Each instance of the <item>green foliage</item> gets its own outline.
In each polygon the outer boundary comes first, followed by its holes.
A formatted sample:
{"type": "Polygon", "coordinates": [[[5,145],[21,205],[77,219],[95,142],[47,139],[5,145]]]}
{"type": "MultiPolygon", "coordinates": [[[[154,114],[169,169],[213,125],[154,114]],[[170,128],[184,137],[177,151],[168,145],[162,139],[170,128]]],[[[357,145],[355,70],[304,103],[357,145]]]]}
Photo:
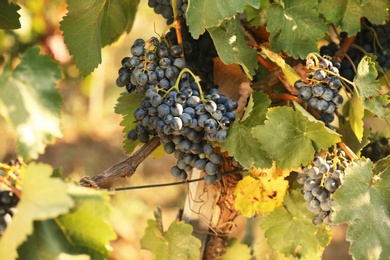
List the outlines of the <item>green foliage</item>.
{"type": "Polygon", "coordinates": [[[261,226],[265,231],[265,235],[271,248],[275,251],[282,253],[287,256],[293,256],[300,259],[319,259],[325,246],[329,244],[331,237],[331,233],[322,226],[314,226],[312,223],[313,214],[306,209],[306,202],[299,190],[294,190],[292,193],[286,196],[284,202],[284,207],[277,209],[265,217],[264,218],[261,226]]]}
{"type": "Polygon", "coordinates": [[[317,43],[317,39],[322,38],[327,30],[325,23],[320,19],[319,15],[314,8],[317,5],[318,1],[314,0],[292,0],[290,1],[285,1],[283,6],[279,4],[273,4],[268,8],[267,16],[268,20],[267,29],[270,33],[270,40],[272,49],[276,52],[283,51],[287,52],[291,56],[295,58],[305,58],[308,53],[318,51],[317,43]]]}
{"type": "Polygon", "coordinates": [[[298,167],[301,165],[306,165],[311,161],[314,156],[315,151],[326,149],[340,140],[339,135],[326,129],[325,125],[319,121],[312,121],[306,117],[299,111],[295,111],[289,107],[277,107],[268,109],[267,118],[264,125],[259,125],[253,128],[252,132],[254,137],[260,141],[262,149],[267,152],[270,157],[277,162],[277,167],[284,169],[290,169],[298,167]]]}
{"type": "Polygon", "coordinates": [[[222,260],[234,260],[238,259],[243,260],[249,260],[251,259],[250,248],[246,245],[245,244],[241,244],[239,240],[235,238],[233,238],[228,241],[225,254],[219,259],[222,260]]]}
{"type": "Polygon", "coordinates": [[[210,0],[200,0],[196,1],[192,1],[189,6],[187,12],[187,24],[188,24],[193,38],[197,39],[200,35],[204,33],[205,29],[220,26],[223,21],[231,18],[238,13],[243,11],[245,6],[248,5],[258,8],[260,3],[258,0],[230,0],[226,1],[210,0]]]}
{"type": "Polygon", "coordinates": [[[353,94],[353,95],[349,102],[350,107],[349,108],[349,119],[350,125],[353,131],[359,142],[363,141],[362,140],[364,130],[363,126],[364,126],[363,120],[364,114],[364,107],[363,98],[360,96],[358,94],[355,90],[353,94]]]}
{"type": "Polygon", "coordinates": [[[390,210],[390,157],[378,161],[375,165],[368,159],[362,159],[353,161],[351,166],[346,169],[341,188],[334,193],[333,197],[335,201],[334,210],[335,208],[334,219],[335,224],[348,223],[347,240],[351,242],[350,252],[355,259],[387,259],[390,255],[389,239],[390,229],[390,220],[389,216],[390,210]]]}
{"type": "Polygon", "coordinates": [[[37,164],[32,163],[28,166],[23,175],[23,191],[22,196],[18,205],[18,212],[14,215],[12,223],[7,228],[0,241],[0,259],[15,259],[17,256],[17,249],[27,238],[27,236],[33,233],[33,221],[51,219],[68,212],[74,206],[74,202],[67,191],[67,184],[57,178],[51,178],[53,170],[49,165],[37,164]]]}
{"type": "Polygon", "coordinates": [[[173,222],[165,233],[163,229],[161,217],[161,210],[155,213],[156,220],[148,220],[148,226],[141,241],[142,248],[147,249],[154,253],[156,257],[155,260],[168,260],[172,259],[195,260],[199,259],[200,253],[201,241],[191,235],[193,231],[193,227],[189,224],[182,222],[173,222]]]}
{"type": "Polygon", "coordinates": [[[265,114],[267,109],[271,102],[268,96],[262,92],[253,93],[253,107],[247,109],[245,114],[242,120],[236,122],[229,128],[227,140],[223,143],[221,143],[221,151],[228,151],[230,156],[234,156],[237,161],[246,168],[250,168],[253,166],[260,168],[267,168],[272,165],[272,161],[267,157],[266,152],[261,149],[259,143],[252,135],[252,127],[262,124],[265,119],[265,114]]]}
{"type": "Polygon", "coordinates": [[[231,19],[224,22],[218,27],[208,29],[209,32],[212,38],[219,56],[225,64],[230,64],[235,63],[241,65],[249,78],[251,78],[257,65],[256,51],[250,48],[246,43],[244,36],[242,32],[239,18],[236,17],[231,19]]]}
{"type": "Polygon", "coordinates": [[[387,0],[367,0],[362,3],[362,1],[356,0],[350,1],[328,0],[324,0],[319,3],[317,10],[323,14],[327,21],[341,27],[342,30],[346,32],[351,36],[356,35],[360,29],[360,20],[363,16],[367,18],[372,22],[376,24],[381,24],[385,20],[388,15],[386,8],[388,8],[390,4],[387,0]]]}
{"type": "Polygon", "coordinates": [[[140,142],[138,140],[134,142],[128,141],[127,134],[130,130],[134,129],[136,125],[135,120],[133,113],[136,108],[139,107],[139,103],[143,95],[134,93],[131,94],[127,92],[122,92],[117,101],[115,108],[115,113],[120,114],[124,117],[123,118],[120,124],[123,128],[124,138],[124,149],[126,153],[131,154],[140,142]]]}
{"type": "Polygon", "coordinates": [[[373,58],[367,55],[363,57],[358,66],[356,75],[354,79],[354,82],[358,90],[359,95],[364,98],[368,98],[372,96],[378,95],[379,91],[381,90],[381,86],[376,82],[377,76],[378,78],[378,73],[375,67],[375,63],[373,58]]]}
{"type": "Polygon", "coordinates": [[[48,56],[38,54],[40,49],[36,47],[27,50],[21,57],[20,63],[11,73],[10,66],[10,61],[0,77],[0,115],[7,119],[11,123],[15,129],[18,137],[18,153],[26,159],[37,158],[38,153],[43,153],[47,143],[52,143],[55,137],[61,137],[62,135],[60,128],[60,107],[62,99],[58,91],[55,87],[55,83],[61,78],[59,66],[48,56]]]}
{"type": "Polygon", "coordinates": [[[89,0],[87,1],[67,0],[68,12],[61,23],[61,29],[63,32],[65,42],[68,47],[70,53],[74,56],[74,60],[83,77],[88,76],[101,62],[101,48],[114,42],[125,30],[129,31],[132,25],[138,1],[133,1],[133,5],[123,9],[126,4],[126,1],[115,0],[107,1],[100,0],[96,1],[89,0]]]}
{"type": "Polygon", "coordinates": [[[0,7],[1,5],[0,12],[0,29],[17,29],[21,27],[20,21],[19,20],[20,16],[18,12],[17,11],[21,8],[18,5],[11,3],[7,0],[0,0],[0,7]]]}

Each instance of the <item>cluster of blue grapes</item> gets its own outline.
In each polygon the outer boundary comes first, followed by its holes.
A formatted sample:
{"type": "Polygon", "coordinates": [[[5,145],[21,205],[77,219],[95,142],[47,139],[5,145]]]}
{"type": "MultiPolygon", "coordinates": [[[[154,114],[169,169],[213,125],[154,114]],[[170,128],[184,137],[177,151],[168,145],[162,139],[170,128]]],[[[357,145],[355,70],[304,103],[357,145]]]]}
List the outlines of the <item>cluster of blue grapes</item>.
{"type": "MultiPolygon", "coordinates": [[[[148,3],[149,7],[153,8],[155,13],[160,14],[167,20],[167,24],[171,24],[172,23],[174,18],[173,15],[173,11],[172,7],[171,0],[148,0],[148,3]]],[[[185,18],[185,14],[188,6],[188,0],[176,0],[176,4],[177,8],[176,9],[180,18],[185,18]]]]}
{"type": "Polygon", "coordinates": [[[186,180],[188,172],[195,168],[206,171],[205,180],[208,185],[221,179],[222,175],[219,169],[223,162],[223,157],[214,150],[210,142],[222,142],[226,140],[228,128],[235,119],[233,111],[237,109],[237,103],[221,93],[214,87],[207,95],[203,96],[201,88],[189,71],[185,70],[185,61],[180,56],[182,52],[181,47],[174,45],[169,47],[164,43],[152,38],[149,42],[154,48],[148,51],[145,47],[145,41],[137,39],[131,48],[132,57],[127,57],[122,60],[122,64],[117,81],[117,86],[126,86],[130,92],[136,90],[144,94],[139,107],[134,112],[134,118],[138,123],[135,129],[128,132],[128,138],[133,141],[138,140],[144,143],[149,141],[150,136],[158,136],[166,153],[173,154],[178,161],[176,166],[172,167],[171,174],[181,180],[186,180]]]}
{"type": "MultiPolygon", "coordinates": [[[[346,52],[350,59],[344,58],[341,63],[340,75],[351,81],[352,81],[356,74],[353,68],[353,65],[357,67],[364,55],[364,53],[361,49],[368,53],[371,53],[377,56],[377,61],[385,73],[390,66],[390,24],[378,25],[372,25],[365,19],[365,27],[356,36],[354,44],[359,46],[362,48],[356,48],[352,47],[346,52]],[[353,64],[351,64],[351,60],[353,64]]],[[[321,55],[334,56],[340,47],[333,42],[328,45],[321,47],[320,51],[321,55]]],[[[340,33],[340,45],[342,45],[347,36],[347,33],[340,33]]]]}
{"type": "Polygon", "coordinates": [[[315,110],[320,116],[319,120],[320,120],[327,124],[331,123],[335,119],[334,113],[337,107],[343,103],[343,97],[338,93],[342,84],[338,76],[331,75],[327,72],[330,71],[334,74],[338,74],[339,63],[333,63],[325,58],[319,60],[320,68],[309,74],[308,79],[309,84],[299,80],[294,83],[294,87],[298,90],[298,98],[307,102],[309,107],[315,110]]]}
{"type": "Polygon", "coordinates": [[[390,147],[389,138],[376,134],[369,137],[370,143],[366,146],[365,146],[361,152],[361,155],[367,158],[371,159],[371,161],[375,162],[390,155],[390,147]]]}
{"type": "Polygon", "coordinates": [[[325,156],[323,157],[317,154],[311,164],[302,168],[302,172],[300,172],[297,178],[297,182],[303,185],[302,191],[304,198],[307,202],[308,210],[317,215],[312,219],[313,225],[321,225],[323,222],[327,224],[332,224],[332,204],[333,202],[332,195],[341,185],[340,179],[344,176],[344,171],[349,165],[349,161],[346,157],[345,152],[338,148],[330,148],[325,156]]]}

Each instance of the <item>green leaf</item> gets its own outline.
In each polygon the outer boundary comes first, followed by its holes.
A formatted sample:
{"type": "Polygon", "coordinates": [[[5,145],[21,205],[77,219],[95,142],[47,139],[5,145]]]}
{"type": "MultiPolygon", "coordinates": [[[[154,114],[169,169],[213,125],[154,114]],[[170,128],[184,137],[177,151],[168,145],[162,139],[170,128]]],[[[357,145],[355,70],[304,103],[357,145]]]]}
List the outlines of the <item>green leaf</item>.
{"type": "Polygon", "coordinates": [[[256,92],[253,96],[253,100],[254,104],[251,110],[249,107],[246,113],[250,116],[245,117],[245,121],[236,121],[228,130],[227,140],[220,144],[222,151],[227,151],[230,156],[234,156],[237,161],[243,166],[248,169],[253,166],[261,168],[268,168],[272,165],[272,161],[267,156],[265,151],[260,148],[260,144],[252,135],[251,131],[252,127],[263,123],[265,119],[265,115],[267,108],[271,102],[267,95],[262,92],[256,92]]]}
{"type": "Polygon", "coordinates": [[[39,48],[30,48],[22,55],[20,63],[11,74],[6,72],[0,76],[0,99],[4,106],[0,111],[5,118],[9,120],[16,130],[18,145],[18,153],[26,159],[37,158],[39,153],[43,153],[47,143],[52,143],[55,137],[61,137],[62,135],[60,128],[60,107],[62,99],[58,91],[55,87],[55,82],[61,78],[59,66],[47,55],[39,55],[39,48]]]}
{"type": "Polygon", "coordinates": [[[0,0],[0,7],[1,5],[0,12],[0,29],[19,29],[21,26],[19,19],[20,17],[19,13],[17,12],[20,8],[20,6],[11,3],[7,0],[0,0]]]}
{"type": "Polygon", "coordinates": [[[303,198],[301,192],[297,190],[293,190],[292,193],[285,197],[283,208],[279,208],[264,217],[261,227],[265,230],[265,235],[268,241],[268,243],[274,251],[281,253],[287,256],[293,256],[302,259],[319,259],[321,256],[324,248],[329,244],[331,236],[331,232],[326,230],[323,226],[316,226],[312,224],[312,219],[315,215],[307,210],[307,203],[303,198]]]}
{"type": "Polygon", "coordinates": [[[121,0],[122,4],[122,7],[124,14],[126,18],[125,30],[128,34],[131,31],[134,21],[135,16],[137,12],[138,7],[140,0],[121,0]]]}
{"type": "Polygon", "coordinates": [[[53,218],[65,213],[74,205],[72,198],[68,195],[67,188],[67,184],[58,178],[51,178],[53,170],[50,166],[42,164],[37,164],[33,163],[28,166],[23,174],[23,192],[19,203],[17,206],[18,210],[13,217],[13,220],[7,228],[0,241],[0,259],[15,259],[17,256],[17,248],[26,240],[28,235],[32,234],[33,230],[33,221],[38,220],[45,220],[53,218]]]}
{"type": "Polygon", "coordinates": [[[374,62],[372,57],[371,57],[367,55],[363,57],[358,66],[356,75],[353,80],[358,89],[358,94],[364,98],[368,98],[375,95],[379,95],[378,94],[381,89],[381,86],[375,82],[378,75],[377,71],[375,67],[375,62],[374,62]]]}
{"type": "Polygon", "coordinates": [[[362,149],[370,142],[368,138],[370,135],[370,130],[366,128],[364,128],[363,137],[362,136],[362,141],[359,141],[353,131],[349,123],[350,122],[343,121],[343,123],[340,119],[338,133],[342,135],[342,141],[356,154],[362,149]]]}
{"type": "Polygon", "coordinates": [[[144,235],[141,240],[141,244],[142,248],[149,250],[155,254],[157,260],[174,260],[178,259],[189,260],[198,260],[200,256],[200,250],[201,244],[200,240],[192,236],[193,228],[191,225],[183,222],[173,222],[165,233],[163,230],[161,215],[161,211],[155,215],[156,220],[148,220],[148,227],[147,227],[144,235]]]}
{"type": "Polygon", "coordinates": [[[256,51],[250,48],[246,43],[241,27],[240,21],[238,17],[233,18],[224,22],[218,27],[209,28],[208,31],[212,38],[219,56],[225,64],[240,64],[243,68],[249,78],[251,78],[257,65],[256,51]]]}
{"type": "Polygon", "coordinates": [[[260,1],[258,0],[229,0],[225,1],[213,0],[199,0],[197,1],[190,1],[186,15],[187,19],[188,26],[193,38],[197,39],[199,35],[203,34],[206,28],[216,27],[220,25],[225,19],[230,19],[238,13],[243,12],[246,5],[252,6],[259,9],[260,1]]]}
{"type": "Polygon", "coordinates": [[[341,26],[341,30],[347,32],[351,36],[356,35],[360,31],[361,23],[360,24],[361,17],[365,17],[369,19],[372,23],[377,24],[381,24],[386,18],[388,14],[387,13],[386,8],[388,8],[388,3],[386,3],[386,0],[370,0],[364,1],[364,5],[358,0],[347,1],[331,0],[322,0],[316,9],[324,15],[327,21],[336,25],[337,26],[341,26]]]}
{"type": "Polygon", "coordinates": [[[116,39],[118,35],[123,32],[126,21],[120,0],[112,0],[108,1],[100,0],[96,1],[92,0],[81,1],[73,0],[67,0],[68,12],[61,22],[60,27],[63,32],[65,42],[68,47],[70,54],[74,56],[74,60],[83,77],[88,76],[101,62],[101,48],[116,39]]]}
{"type": "Polygon", "coordinates": [[[316,150],[326,149],[340,140],[339,135],[334,132],[329,131],[322,122],[318,121],[315,122],[306,117],[299,111],[295,111],[289,107],[276,107],[268,109],[266,124],[254,127],[252,131],[254,137],[260,141],[262,149],[267,152],[270,157],[277,162],[277,168],[286,169],[295,168],[310,163],[316,150]]]}
{"type": "Polygon", "coordinates": [[[271,48],[276,52],[284,51],[294,58],[305,58],[308,53],[313,52],[318,52],[317,39],[322,38],[327,30],[325,23],[319,18],[319,14],[316,12],[315,7],[319,1],[315,0],[291,0],[284,2],[284,7],[278,4],[272,4],[269,8],[267,14],[268,20],[267,29],[270,33],[271,48]]]}
{"type": "Polygon", "coordinates": [[[390,117],[390,111],[389,107],[390,101],[390,96],[388,95],[379,95],[366,100],[365,98],[364,103],[364,108],[370,111],[377,116],[385,119],[390,117]]]}
{"type": "Polygon", "coordinates": [[[141,142],[137,141],[133,142],[127,138],[127,134],[130,130],[134,129],[136,125],[135,120],[133,113],[135,109],[139,107],[139,103],[143,96],[142,94],[134,93],[122,92],[118,98],[117,103],[115,107],[115,113],[122,115],[122,120],[120,125],[124,127],[123,131],[124,135],[124,149],[126,153],[131,154],[139,143],[141,142]]]}
{"type": "Polygon", "coordinates": [[[352,97],[349,101],[350,101],[349,114],[349,119],[350,125],[359,142],[361,142],[363,137],[364,127],[363,119],[364,115],[364,106],[362,97],[360,97],[356,91],[357,90],[355,90],[352,97]]]}
{"type": "Polygon", "coordinates": [[[250,260],[251,258],[250,249],[247,245],[243,244],[241,244],[239,240],[237,238],[233,238],[228,241],[225,254],[219,259],[222,260],[238,260],[236,259],[245,260],[250,260]]]}
{"type": "Polygon", "coordinates": [[[380,160],[373,169],[373,163],[368,159],[362,159],[354,161],[346,170],[342,185],[333,195],[335,201],[334,208],[334,224],[348,223],[347,240],[351,242],[350,252],[355,259],[387,259],[390,255],[389,239],[390,229],[390,157],[380,160]]]}
{"type": "Polygon", "coordinates": [[[39,221],[34,223],[34,232],[22,246],[18,249],[21,259],[42,259],[43,254],[46,259],[54,259],[60,254],[64,252],[68,254],[77,255],[81,254],[88,255],[93,259],[108,259],[110,251],[108,249],[109,241],[115,239],[116,235],[107,220],[112,214],[112,210],[106,193],[89,189],[72,186],[69,191],[76,204],[68,214],[62,215],[53,220],[39,221]]]}

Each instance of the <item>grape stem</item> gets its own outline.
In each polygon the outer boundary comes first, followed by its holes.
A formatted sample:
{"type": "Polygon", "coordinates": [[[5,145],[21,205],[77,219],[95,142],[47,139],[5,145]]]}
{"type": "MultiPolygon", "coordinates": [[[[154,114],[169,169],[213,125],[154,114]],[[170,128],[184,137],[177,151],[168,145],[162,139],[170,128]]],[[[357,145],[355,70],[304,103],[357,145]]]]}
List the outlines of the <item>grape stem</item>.
{"type": "Polygon", "coordinates": [[[96,189],[102,188],[112,181],[122,178],[131,177],[135,172],[139,164],[157,148],[160,144],[160,139],[156,136],[151,139],[132,155],[113,166],[107,169],[102,173],[92,177],[85,176],[79,181],[81,186],[88,187],[92,187],[96,189]]]}
{"type": "Polygon", "coordinates": [[[350,159],[355,160],[353,159],[358,159],[357,155],[344,143],[343,142],[339,142],[339,144],[342,149],[350,158],[350,159]]]}
{"type": "Polygon", "coordinates": [[[271,72],[275,71],[276,67],[275,65],[271,63],[262,56],[263,55],[258,54],[257,56],[258,62],[262,64],[267,70],[271,72]]]}
{"type": "Polygon", "coordinates": [[[347,37],[344,41],[339,51],[337,52],[336,53],[334,58],[339,62],[341,62],[341,61],[347,53],[349,49],[354,42],[356,37],[354,36],[352,37],[347,37]]]}
{"type": "MultiPolygon", "coordinates": [[[[177,182],[163,183],[157,184],[153,184],[136,186],[132,186],[116,188],[109,188],[108,191],[118,191],[133,190],[149,188],[163,187],[170,186],[185,184],[189,183],[196,182],[204,180],[204,176],[200,178],[194,179],[177,182]]],[[[223,173],[223,175],[234,174],[243,172],[247,172],[243,170],[237,170],[235,171],[227,172],[223,173]]]]}
{"type": "Polygon", "coordinates": [[[181,70],[177,78],[177,80],[174,86],[173,86],[168,90],[167,90],[165,95],[164,96],[164,97],[168,94],[173,90],[176,90],[177,92],[181,91],[179,89],[180,80],[182,75],[186,72],[190,74],[194,79],[198,87],[200,96],[200,98],[204,103],[204,98],[202,90],[198,78],[197,80],[197,76],[188,68],[185,68],[181,70]]]}

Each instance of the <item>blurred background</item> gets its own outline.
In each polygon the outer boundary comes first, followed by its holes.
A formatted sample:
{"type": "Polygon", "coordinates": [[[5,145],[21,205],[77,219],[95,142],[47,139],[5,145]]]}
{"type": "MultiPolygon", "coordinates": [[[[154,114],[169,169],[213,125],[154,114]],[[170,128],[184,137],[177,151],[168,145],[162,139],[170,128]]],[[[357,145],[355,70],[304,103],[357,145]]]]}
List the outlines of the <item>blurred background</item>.
{"type": "MultiPolygon", "coordinates": [[[[122,117],[114,113],[114,107],[119,94],[126,90],[116,87],[115,82],[122,58],[130,55],[130,47],[136,38],[148,39],[164,29],[166,25],[164,19],[154,13],[145,0],[140,1],[133,28],[130,34],[122,36],[118,41],[102,50],[102,64],[89,76],[83,80],[71,60],[59,29],[59,23],[66,12],[65,0],[25,0],[20,11],[22,28],[14,31],[0,31],[0,67],[4,62],[4,52],[16,55],[32,45],[40,45],[42,53],[50,54],[62,66],[63,78],[57,85],[63,97],[62,114],[62,125],[63,137],[47,147],[45,153],[37,160],[51,165],[55,168],[64,167],[64,176],[77,181],[86,176],[93,176],[116,164],[128,156],[123,152],[122,145],[123,139],[122,128],[119,124],[122,117]]],[[[164,228],[167,228],[176,217],[185,202],[187,187],[183,185],[141,190],[121,191],[112,196],[112,203],[115,211],[112,222],[119,238],[112,243],[113,251],[111,259],[153,259],[153,254],[146,250],[141,249],[140,240],[147,225],[147,219],[153,219],[153,212],[158,205],[162,207],[164,228]]],[[[175,161],[170,155],[157,159],[149,158],[140,165],[136,172],[131,178],[118,181],[113,185],[119,187],[163,183],[178,181],[168,172],[175,161]]],[[[323,259],[351,259],[348,255],[348,244],[345,240],[345,227],[334,228],[334,237],[331,245],[325,251],[323,259]]],[[[11,128],[0,118],[0,134],[3,138],[0,147],[0,158],[5,161],[15,158],[15,137],[11,128]]],[[[243,226],[241,234],[246,230],[243,226]]]]}

